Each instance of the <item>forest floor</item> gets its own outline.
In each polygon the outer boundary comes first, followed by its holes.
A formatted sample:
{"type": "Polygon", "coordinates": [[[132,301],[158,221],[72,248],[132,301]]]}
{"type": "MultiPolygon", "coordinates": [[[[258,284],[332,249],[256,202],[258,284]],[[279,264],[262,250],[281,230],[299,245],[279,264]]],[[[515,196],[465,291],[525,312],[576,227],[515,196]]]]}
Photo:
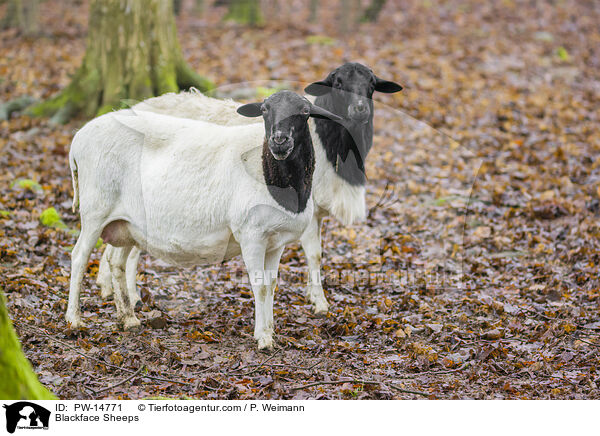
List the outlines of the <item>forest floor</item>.
{"type": "MultiPolygon", "coordinates": [[[[406,89],[395,95],[376,95],[375,142],[367,162],[369,219],[346,229],[334,220],[325,221],[323,260],[326,293],[332,309],[326,318],[315,318],[302,294],[306,271],[302,250],[293,245],[284,252],[275,305],[276,349],[271,355],[257,352],[253,334],[253,300],[241,259],[208,268],[180,269],[143,256],[137,280],[144,299],[141,331],[121,332],[112,301],[101,301],[95,279],[100,251],[94,253],[83,286],[82,307],[86,330],[72,332],[64,321],[72,250],[80,220],[71,211],[72,189],[67,157],[72,134],[86,122],[80,119],[59,127],[18,114],[0,124],[0,285],[7,294],[9,309],[26,354],[42,381],[61,398],[141,398],[152,396],[233,399],[425,399],[600,399],[600,33],[600,11],[596,2],[546,2],[457,0],[444,2],[389,1],[377,24],[365,24],[344,36],[336,35],[332,11],[324,13],[322,24],[308,25],[289,12],[257,30],[219,22],[219,11],[178,19],[179,35],[187,59],[196,70],[221,85],[261,79],[270,87],[279,79],[300,90],[302,83],[323,79],[331,69],[349,60],[367,63],[380,77],[401,83],[406,89]],[[42,225],[40,213],[54,206],[66,226],[62,229],[42,225]]],[[[42,36],[29,40],[9,30],[0,32],[0,101],[26,95],[44,99],[65,87],[85,51],[87,3],[43,1],[42,36]]]]}

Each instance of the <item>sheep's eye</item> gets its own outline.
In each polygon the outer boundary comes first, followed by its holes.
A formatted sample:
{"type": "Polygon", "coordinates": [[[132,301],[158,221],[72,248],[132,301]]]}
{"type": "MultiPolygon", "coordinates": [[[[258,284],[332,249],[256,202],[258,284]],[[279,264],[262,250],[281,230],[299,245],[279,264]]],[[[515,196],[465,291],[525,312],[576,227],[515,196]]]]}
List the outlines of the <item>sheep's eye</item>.
{"type": "Polygon", "coordinates": [[[334,87],[337,89],[341,89],[342,88],[342,84],[341,81],[337,81],[334,83],[334,87]]]}
{"type": "Polygon", "coordinates": [[[309,115],[310,111],[309,108],[304,108],[301,110],[301,114],[304,115],[309,115]]]}
{"type": "Polygon", "coordinates": [[[268,112],[268,108],[267,107],[263,105],[261,108],[262,112],[262,113],[266,113],[268,112]]]}

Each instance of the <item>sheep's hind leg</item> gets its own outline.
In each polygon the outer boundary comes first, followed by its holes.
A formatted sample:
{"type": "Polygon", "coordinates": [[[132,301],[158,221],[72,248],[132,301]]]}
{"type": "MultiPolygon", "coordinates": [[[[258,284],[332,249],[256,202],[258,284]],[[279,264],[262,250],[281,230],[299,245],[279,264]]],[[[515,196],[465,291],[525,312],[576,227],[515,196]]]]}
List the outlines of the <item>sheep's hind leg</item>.
{"type": "MultiPolygon", "coordinates": [[[[101,297],[105,300],[114,294],[113,286],[113,279],[109,263],[109,259],[116,248],[108,243],[101,258],[96,283],[101,287],[101,297]]],[[[132,307],[137,307],[141,302],[140,294],[137,290],[136,282],[137,268],[141,252],[138,248],[134,246],[127,260],[126,269],[127,288],[132,307]]]]}
{"type": "Polygon", "coordinates": [[[94,248],[102,230],[101,225],[101,221],[98,222],[86,220],[82,216],[81,231],[79,237],[72,251],[71,258],[71,271],[69,297],[67,311],[65,316],[66,320],[70,323],[72,328],[78,328],[82,326],[80,307],[80,294],[83,275],[86,270],[91,252],[94,248]]]}
{"type": "Polygon", "coordinates": [[[132,247],[124,247],[114,248],[112,255],[108,259],[110,266],[113,281],[114,299],[117,310],[117,314],[123,325],[124,330],[130,330],[139,327],[141,323],[135,314],[129,297],[129,293],[127,288],[126,271],[127,259],[132,247]]]}
{"type": "Polygon", "coordinates": [[[301,238],[301,243],[305,253],[309,270],[308,286],[306,294],[307,299],[312,303],[314,313],[318,316],[324,316],[327,314],[329,305],[325,297],[322,285],[320,272],[321,268],[321,219],[314,216],[301,238]]]}
{"type": "Polygon", "coordinates": [[[142,304],[140,294],[137,288],[136,282],[136,278],[139,260],[141,252],[138,247],[134,246],[131,251],[127,259],[125,272],[126,271],[127,288],[131,305],[133,308],[140,306],[140,308],[142,304]]]}
{"type": "Polygon", "coordinates": [[[114,248],[111,244],[107,244],[102,256],[99,264],[99,268],[96,281],[101,290],[101,299],[107,300],[113,293],[112,276],[109,263],[109,259],[114,248]]]}

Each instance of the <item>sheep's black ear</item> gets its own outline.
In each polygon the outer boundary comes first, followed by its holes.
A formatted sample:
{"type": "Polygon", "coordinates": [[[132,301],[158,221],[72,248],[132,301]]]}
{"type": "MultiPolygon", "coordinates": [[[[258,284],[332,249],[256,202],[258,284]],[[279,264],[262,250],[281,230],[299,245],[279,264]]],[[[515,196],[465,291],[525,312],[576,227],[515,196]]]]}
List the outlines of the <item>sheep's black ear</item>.
{"type": "Polygon", "coordinates": [[[251,103],[243,105],[239,107],[238,106],[237,112],[241,115],[248,117],[257,117],[262,115],[262,107],[263,103],[259,102],[255,103],[251,103]]]}
{"type": "Polygon", "coordinates": [[[335,121],[342,121],[343,118],[324,109],[318,106],[311,104],[310,109],[310,117],[316,118],[327,119],[335,121]]]}
{"type": "Polygon", "coordinates": [[[391,81],[387,81],[376,77],[375,90],[376,91],[384,93],[393,93],[401,91],[403,87],[396,83],[391,81]]]}
{"type": "Polygon", "coordinates": [[[304,90],[307,94],[314,96],[321,96],[331,92],[332,86],[331,75],[328,78],[322,81],[318,81],[311,84],[307,86],[304,90]]]}

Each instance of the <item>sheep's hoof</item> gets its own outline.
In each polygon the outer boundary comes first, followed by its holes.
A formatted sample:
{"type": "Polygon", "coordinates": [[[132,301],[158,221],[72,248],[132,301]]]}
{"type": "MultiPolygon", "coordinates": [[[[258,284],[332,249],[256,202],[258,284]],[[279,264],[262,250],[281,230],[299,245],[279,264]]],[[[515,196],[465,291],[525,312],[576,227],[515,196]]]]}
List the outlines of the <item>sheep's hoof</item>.
{"type": "Polygon", "coordinates": [[[68,314],[65,316],[66,320],[70,325],[70,328],[76,330],[74,329],[79,329],[83,327],[84,325],[82,321],[80,316],[72,316],[68,314]]]}
{"type": "Polygon", "coordinates": [[[322,317],[327,315],[329,305],[324,295],[322,288],[317,286],[307,288],[306,299],[311,303],[313,307],[313,311],[316,316],[322,317]]]}
{"type": "Polygon", "coordinates": [[[262,337],[258,339],[258,347],[259,351],[264,352],[272,352],[273,350],[273,341],[272,337],[262,337]]]}
{"type": "Polygon", "coordinates": [[[329,305],[325,299],[318,299],[320,300],[316,300],[313,304],[313,311],[316,317],[323,317],[327,316],[328,312],[328,309],[329,305]]]}
{"type": "Polygon", "coordinates": [[[123,320],[123,328],[125,331],[129,331],[137,329],[141,326],[141,324],[140,320],[135,317],[129,317],[123,320]]]}
{"type": "Polygon", "coordinates": [[[314,316],[320,318],[324,318],[326,317],[328,313],[328,309],[327,307],[323,308],[318,308],[314,307],[313,310],[314,316]]]}
{"type": "Polygon", "coordinates": [[[101,289],[101,294],[100,292],[101,297],[103,300],[107,300],[113,295],[113,291],[112,286],[109,286],[99,282],[97,284],[99,285],[101,289]]]}
{"type": "Polygon", "coordinates": [[[72,330],[77,330],[83,328],[84,326],[83,322],[80,320],[76,321],[68,321],[72,330]]]}
{"type": "Polygon", "coordinates": [[[106,300],[113,295],[113,291],[112,278],[110,275],[106,276],[106,275],[99,272],[99,273],[96,279],[96,283],[100,288],[100,294],[102,299],[106,300]]]}

